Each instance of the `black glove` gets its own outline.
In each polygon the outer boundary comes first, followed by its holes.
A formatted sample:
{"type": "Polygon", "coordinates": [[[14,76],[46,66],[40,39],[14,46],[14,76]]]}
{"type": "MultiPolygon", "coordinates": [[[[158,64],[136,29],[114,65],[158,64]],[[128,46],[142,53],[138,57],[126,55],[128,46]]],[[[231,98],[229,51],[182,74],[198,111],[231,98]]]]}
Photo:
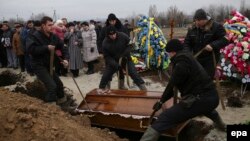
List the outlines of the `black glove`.
{"type": "Polygon", "coordinates": [[[158,101],[154,104],[153,109],[153,110],[158,111],[160,109],[161,109],[163,103],[160,101],[158,101]]]}
{"type": "Polygon", "coordinates": [[[94,52],[94,48],[92,48],[90,50],[92,54],[94,52]]]}

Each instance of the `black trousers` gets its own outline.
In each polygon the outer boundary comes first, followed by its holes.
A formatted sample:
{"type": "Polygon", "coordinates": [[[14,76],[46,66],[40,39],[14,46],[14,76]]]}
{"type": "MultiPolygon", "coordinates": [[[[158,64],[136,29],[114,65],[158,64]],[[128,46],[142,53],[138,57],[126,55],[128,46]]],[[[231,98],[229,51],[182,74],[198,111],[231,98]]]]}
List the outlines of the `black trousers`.
{"type": "Polygon", "coordinates": [[[39,80],[42,81],[47,89],[47,93],[45,97],[45,101],[47,102],[51,102],[56,101],[56,100],[64,97],[64,89],[62,81],[60,79],[56,73],[54,72],[52,77],[49,73],[49,69],[46,68],[46,67],[38,65],[32,65],[34,72],[39,80]]]}
{"type": "Polygon", "coordinates": [[[23,55],[18,55],[19,62],[21,70],[21,72],[24,72],[25,70],[25,56],[23,55]]]}
{"type": "MultiPolygon", "coordinates": [[[[118,71],[120,72],[120,76],[119,79],[124,79],[124,75],[122,69],[125,69],[125,65],[122,65],[122,68],[118,69],[120,70],[113,68],[115,67],[112,67],[108,65],[106,65],[104,72],[99,85],[99,88],[104,89],[108,83],[108,82],[112,80],[112,78],[113,74],[117,72],[118,71]]],[[[135,84],[140,85],[145,83],[142,78],[141,78],[137,72],[137,71],[133,62],[131,61],[127,61],[128,67],[128,73],[133,80],[135,84]]]]}
{"type": "Polygon", "coordinates": [[[54,63],[55,61],[55,73],[60,76],[63,75],[67,74],[66,73],[65,69],[63,65],[60,60],[56,57],[54,63]]]}
{"type": "Polygon", "coordinates": [[[25,55],[25,67],[27,72],[30,73],[34,73],[34,72],[31,65],[31,60],[32,60],[30,55],[26,52],[25,55]]]}
{"type": "Polygon", "coordinates": [[[187,108],[183,107],[183,105],[179,103],[166,110],[161,113],[156,121],[152,124],[152,128],[153,128],[160,133],[162,133],[168,129],[172,128],[176,126],[180,123],[197,116],[204,115],[212,119],[212,120],[217,118],[219,116],[217,111],[214,109],[218,106],[219,102],[219,98],[216,90],[211,90],[199,96],[199,99],[195,101],[191,107],[189,108],[187,108]]]}
{"type": "Polygon", "coordinates": [[[8,63],[7,59],[7,55],[6,48],[2,46],[0,46],[0,60],[2,67],[7,67],[7,63],[8,63]]]}
{"type": "Polygon", "coordinates": [[[94,61],[89,61],[91,62],[87,62],[88,68],[88,70],[86,71],[90,72],[90,71],[94,72],[94,61]]]}
{"type": "Polygon", "coordinates": [[[79,69],[73,70],[72,69],[70,70],[73,75],[73,77],[75,77],[79,76],[79,69]]]}
{"type": "MultiPolygon", "coordinates": [[[[214,62],[212,56],[210,56],[203,58],[199,58],[197,59],[198,61],[202,66],[213,81],[215,73],[215,69],[214,62]]],[[[217,62],[216,63],[217,65],[217,62]]]]}

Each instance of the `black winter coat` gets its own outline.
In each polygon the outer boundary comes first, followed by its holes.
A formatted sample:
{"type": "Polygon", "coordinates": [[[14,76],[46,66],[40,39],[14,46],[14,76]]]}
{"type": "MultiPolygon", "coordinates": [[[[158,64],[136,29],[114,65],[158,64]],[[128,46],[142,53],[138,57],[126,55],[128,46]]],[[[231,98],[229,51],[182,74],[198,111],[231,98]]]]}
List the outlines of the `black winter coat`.
{"type": "Polygon", "coordinates": [[[214,83],[212,81],[204,69],[197,60],[193,57],[191,53],[182,51],[178,52],[177,52],[176,56],[175,56],[170,60],[173,64],[173,71],[169,82],[162,96],[161,101],[164,102],[174,96],[173,89],[174,87],[178,87],[176,88],[181,92],[181,96],[184,96],[190,94],[196,95],[201,94],[208,91],[209,90],[215,89],[214,83]]]}
{"type": "Polygon", "coordinates": [[[121,32],[117,32],[117,36],[116,40],[112,40],[107,37],[104,40],[102,45],[103,47],[103,54],[105,59],[105,63],[113,68],[117,68],[119,65],[119,58],[124,57],[128,58],[127,59],[131,60],[130,55],[130,49],[129,43],[130,39],[129,38],[126,34],[121,32]]]}
{"type": "MultiPolygon", "coordinates": [[[[201,29],[194,26],[190,29],[189,29],[186,37],[184,42],[184,46],[186,50],[188,50],[192,51],[194,55],[202,49],[207,45],[210,44],[213,49],[215,53],[217,62],[218,62],[220,54],[220,49],[224,47],[228,44],[228,40],[224,37],[226,34],[226,32],[222,25],[218,23],[211,20],[210,20],[206,26],[205,29],[201,29]]],[[[207,58],[211,59],[212,57],[212,52],[209,52],[204,50],[203,53],[198,56],[198,60],[200,58],[207,58]]]]}
{"type": "MultiPolygon", "coordinates": [[[[102,43],[105,38],[107,34],[106,35],[107,29],[107,27],[111,25],[108,23],[110,22],[106,21],[106,26],[102,28],[98,36],[97,41],[98,51],[101,53],[103,53],[103,50],[102,43]]],[[[127,34],[128,32],[126,28],[121,24],[120,20],[117,19],[117,22],[115,26],[117,31],[120,32],[126,33],[127,34]]]]}
{"type": "MultiPolygon", "coordinates": [[[[62,47],[65,45],[63,43],[55,34],[51,33],[49,37],[45,35],[42,31],[36,31],[27,39],[26,46],[27,44],[29,54],[31,55],[32,65],[41,65],[49,69],[50,59],[50,52],[48,49],[48,45],[54,45],[56,46],[55,50],[60,50],[62,53],[64,59],[68,59],[69,57],[68,50],[62,47]]],[[[55,55],[55,57],[53,58],[59,57],[55,55]]]]}

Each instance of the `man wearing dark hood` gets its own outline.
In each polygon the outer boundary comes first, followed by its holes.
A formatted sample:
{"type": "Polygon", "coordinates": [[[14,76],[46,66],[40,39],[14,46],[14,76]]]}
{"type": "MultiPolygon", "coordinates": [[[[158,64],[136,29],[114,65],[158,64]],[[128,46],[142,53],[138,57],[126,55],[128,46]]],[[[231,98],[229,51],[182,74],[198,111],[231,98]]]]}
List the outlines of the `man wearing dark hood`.
{"type": "Polygon", "coordinates": [[[103,53],[106,65],[103,75],[100,82],[99,87],[103,91],[110,80],[111,82],[113,74],[118,71],[120,72],[120,76],[119,78],[121,83],[121,87],[124,87],[124,75],[122,71],[123,68],[124,70],[126,63],[128,66],[128,72],[127,72],[131,77],[136,85],[141,89],[139,90],[146,90],[145,83],[142,79],[137,72],[133,62],[132,61],[130,54],[130,49],[131,49],[129,45],[130,40],[128,36],[124,33],[120,32],[118,32],[114,26],[108,26],[106,32],[106,37],[103,42],[102,47],[103,45],[103,53]],[[121,64],[119,63],[119,59],[122,59],[121,64]]]}
{"type": "Polygon", "coordinates": [[[115,14],[111,13],[108,16],[108,17],[105,23],[105,27],[103,27],[101,31],[97,40],[98,49],[99,53],[103,53],[103,50],[102,43],[106,35],[107,29],[107,27],[111,25],[115,27],[118,32],[122,32],[127,34],[128,33],[126,29],[121,22],[116,16],[115,14]]]}

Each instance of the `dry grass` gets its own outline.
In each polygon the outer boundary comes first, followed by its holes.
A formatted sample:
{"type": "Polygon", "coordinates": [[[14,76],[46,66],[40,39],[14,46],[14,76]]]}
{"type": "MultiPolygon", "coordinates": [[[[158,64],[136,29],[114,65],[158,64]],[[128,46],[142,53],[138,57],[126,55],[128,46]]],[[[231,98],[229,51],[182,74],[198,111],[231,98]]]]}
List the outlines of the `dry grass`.
{"type": "MultiPolygon", "coordinates": [[[[173,30],[174,34],[173,32],[173,38],[185,38],[186,34],[188,29],[186,28],[174,28],[173,30]]],[[[172,29],[168,28],[162,28],[162,31],[167,40],[171,39],[170,38],[170,30],[172,29]]]]}

